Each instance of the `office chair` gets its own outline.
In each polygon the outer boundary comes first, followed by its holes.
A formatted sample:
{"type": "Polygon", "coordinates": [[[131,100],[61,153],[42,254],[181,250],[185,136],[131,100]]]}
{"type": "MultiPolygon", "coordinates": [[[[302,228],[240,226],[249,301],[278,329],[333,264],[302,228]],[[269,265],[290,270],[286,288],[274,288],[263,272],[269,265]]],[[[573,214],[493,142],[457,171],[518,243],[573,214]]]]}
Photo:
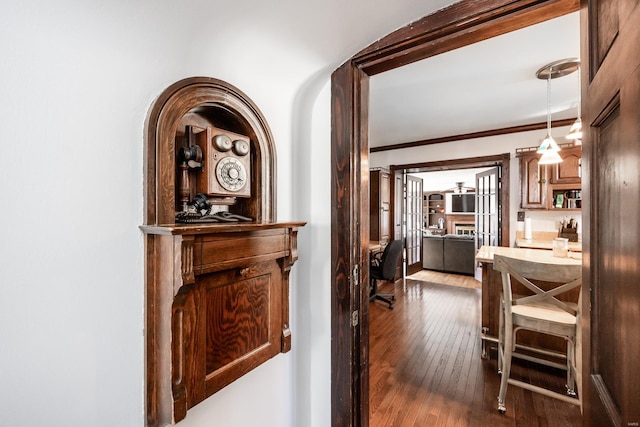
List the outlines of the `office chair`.
{"type": "MultiPolygon", "coordinates": [[[[499,337],[498,342],[498,372],[502,375],[498,401],[498,412],[506,413],[505,398],[508,384],[513,385],[554,398],[580,406],[581,402],[575,392],[575,384],[578,373],[576,367],[577,359],[581,356],[576,354],[576,339],[580,332],[577,327],[581,294],[579,294],[577,303],[561,301],[557,297],[581,286],[581,265],[564,265],[529,261],[494,255],[494,270],[501,271],[503,290],[501,297],[499,337]],[[567,371],[566,395],[521,381],[510,378],[512,357],[514,356],[567,371]],[[524,329],[561,337],[567,341],[566,364],[554,362],[546,358],[515,353],[517,332],[524,329]],[[529,289],[528,295],[517,295],[512,292],[512,277],[529,289]],[[530,280],[551,282],[551,288],[545,291],[530,280]]],[[[527,350],[540,354],[550,354],[548,351],[527,346],[527,350]]]]}
{"type": "Polygon", "coordinates": [[[393,309],[393,304],[392,300],[395,300],[395,295],[391,293],[378,293],[377,288],[377,280],[394,281],[396,270],[402,250],[402,244],[400,240],[393,240],[387,244],[380,257],[375,256],[371,258],[370,269],[370,278],[371,284],[370,297],[370,301],[375,300],[379,300],[388,304],[389,309],[393,309]]]}

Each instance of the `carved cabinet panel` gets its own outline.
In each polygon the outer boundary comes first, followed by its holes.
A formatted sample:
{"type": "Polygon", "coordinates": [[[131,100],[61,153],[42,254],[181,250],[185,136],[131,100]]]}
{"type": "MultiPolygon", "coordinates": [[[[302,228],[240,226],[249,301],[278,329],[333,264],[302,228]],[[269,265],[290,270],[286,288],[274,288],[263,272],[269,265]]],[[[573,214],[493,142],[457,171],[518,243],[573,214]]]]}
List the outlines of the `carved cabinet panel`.
{"type": "Polygon", "coordinates": [[[545,209],[547,202],[547,168],[539,164],[539,159],[540,155],[535,152],[523,154],[520,159],[520,173],[521,195],[521,208],[545,209]]]}
{"type": "Polygon", "coordinates": [[[567,148],[563,149],[558,153],[563,160],[562,162],[554,165],[549,165],[552,172],[550,179],[551,184],[581,184],[581,147],[577,147],[567,148]]]}

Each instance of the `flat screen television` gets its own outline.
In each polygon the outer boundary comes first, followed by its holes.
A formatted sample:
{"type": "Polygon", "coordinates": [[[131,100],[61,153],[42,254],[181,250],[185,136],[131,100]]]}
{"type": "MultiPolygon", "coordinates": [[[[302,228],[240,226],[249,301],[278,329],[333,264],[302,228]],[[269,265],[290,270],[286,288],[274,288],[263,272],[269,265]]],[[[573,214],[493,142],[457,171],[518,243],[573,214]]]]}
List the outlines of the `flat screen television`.
{"type": "Polygon", "coordinates": [[[453,214],[461,214],[465,213],[466,214],[475,213],[475,193],[463,193],[459,194],[453,193],[447,193],[446,208],[446,213],[453,214]]]}

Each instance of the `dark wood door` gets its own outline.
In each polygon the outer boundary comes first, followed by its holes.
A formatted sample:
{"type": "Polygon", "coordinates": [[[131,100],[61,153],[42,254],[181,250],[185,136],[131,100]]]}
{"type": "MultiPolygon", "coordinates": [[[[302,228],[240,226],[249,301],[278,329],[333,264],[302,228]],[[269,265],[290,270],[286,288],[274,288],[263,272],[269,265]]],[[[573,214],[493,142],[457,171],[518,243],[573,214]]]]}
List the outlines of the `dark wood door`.
{"type": "Polygon", "coordinates": [[[585,133],[583,148],[583,165],[586,171],[583,189],[588,201],[583,206],[585,227],[584,246],[585,271],[583,296],[591,289],[590,298],[583,298],[584,309],[591,307],[591,317],[584,334],[586,349],[584,358],[585,410],[587,423],[592,426],[637,426],[640,422],[640,382],[637,378],[640,367],[640,270],[637,263],[640,258],[640,166],[640,59],[640,7],[637,1],[588,1],[588,8],[583,8],[581,25],[582,53],[582,86],[585,133]]]}

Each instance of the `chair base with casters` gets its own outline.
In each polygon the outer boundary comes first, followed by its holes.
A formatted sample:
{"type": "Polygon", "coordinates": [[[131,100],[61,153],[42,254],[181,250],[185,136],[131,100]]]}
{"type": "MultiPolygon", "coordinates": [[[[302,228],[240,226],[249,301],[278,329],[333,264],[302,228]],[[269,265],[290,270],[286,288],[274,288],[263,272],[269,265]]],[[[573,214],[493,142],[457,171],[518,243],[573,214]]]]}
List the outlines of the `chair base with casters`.
{"type": "Polygon", "coordinates": [[[498,373],[502,375],[498,400],[498,412],[506,413],[505,399],[508,384],[516,386],[576,405],[581,406],[581,402],[575,391],[577,374],[576,364],[577,360],[576,341],[579,331],[577,326],[581,296],[579,294],[577,303],[562,301],[556,297],[581,286],[581,265],[571,265],[548,264],[522,260],[496,255],[494,259],[494,269],[502,273],[503,290],[500,303],[500,321],[498,343],[498,373]],[[567,371],[566,395],[561,393],[511,378],[511,363],[513,356],[567,371]],[[553,352],[526,346],[526,354],[515,351],[525,346],[516,345],[517,335],[522,329],[564,338],[567,344],[566,354],[562,355],[565,363],[559,363],[533,354],[558,356],[553,352]],[[526,295],[517,295],[512,293],[511,278],[514,278],[531,292],[526,295]],[[549,290],[544,290],[530,280],[536,280],[556,284],[549,290]]]}
{"type": "Polygon", "coordinates": [[[369,300],[371,301],[378,300],[387,303],[389,309],[393,309],[393,301],[395,301],[395,294],[391,293],[377,293],[377,282],[374,281],[374,283],[372,286],[372,291],[369,300]]]}
{"type": "Polygon", "coordinates": [[[378,293],[378,280],[389,281],[394,281],[396,270],[400,257],[402,249],[402,244],[400,240],[392,240],[385,248],[381,255],[373,257],[370,264],[370,277],[371,287],[370,294],[370,301],[379,300],[388,304],[389,309],[393,309],[393,300],[395,300],[395,294],[391,293],[378,293]]]}

